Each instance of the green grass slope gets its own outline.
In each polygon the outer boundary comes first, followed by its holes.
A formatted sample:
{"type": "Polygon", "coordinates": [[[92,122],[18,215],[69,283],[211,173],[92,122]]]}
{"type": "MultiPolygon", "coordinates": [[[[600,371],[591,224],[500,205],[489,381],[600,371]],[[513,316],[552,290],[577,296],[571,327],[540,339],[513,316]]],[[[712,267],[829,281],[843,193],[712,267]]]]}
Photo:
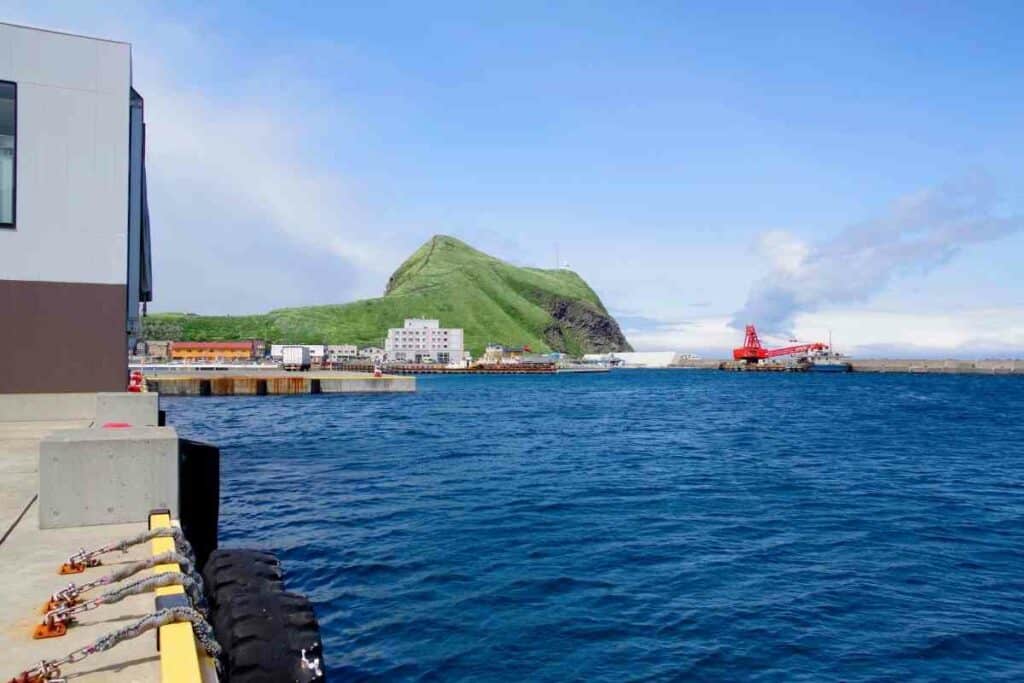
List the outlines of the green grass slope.
{"type": "Polygon", "coordinates": [[[517,345],[525,344],[538,351],[559,350],[576,355],[592,351],[625,350],[629,348],[616,323],[608,314],[596,293],[575,272],[516,267],[479,251],[454,238],[436,235],[404,262],[390,278],[384,297],[339,305],[278,309],[262,315],[230,316],[202,316],[187,314],[152,314],[145,321],[147,339],[221,340],[259,338],[276,343],[352,343],[362,346],[381,346],[389,327],[401,327],[406,317],[438,318],[443,326],[464,328],[466,348],[478,357],[489,342],[517,345]]]}

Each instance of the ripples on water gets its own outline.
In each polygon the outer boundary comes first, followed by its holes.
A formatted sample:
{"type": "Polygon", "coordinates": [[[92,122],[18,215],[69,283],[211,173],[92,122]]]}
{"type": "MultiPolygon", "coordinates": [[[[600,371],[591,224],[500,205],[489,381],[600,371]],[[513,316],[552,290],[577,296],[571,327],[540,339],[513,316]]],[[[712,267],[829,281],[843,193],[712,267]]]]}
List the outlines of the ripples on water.
{"type": "Polygon", "coordinates": [[[687,371],[620,371],[605,375],[421,378],[417,395],[163,399],[171,423],[184,433],[222,446],[222,544],[264,546],[281,552],[291,588],[309,594],[318,606],[332,679],[587,680],[743,679],[747,680],[1024,679],[1024,485],[1024,380],[1013,377],[885,375],[756,375],[687,371]]]}

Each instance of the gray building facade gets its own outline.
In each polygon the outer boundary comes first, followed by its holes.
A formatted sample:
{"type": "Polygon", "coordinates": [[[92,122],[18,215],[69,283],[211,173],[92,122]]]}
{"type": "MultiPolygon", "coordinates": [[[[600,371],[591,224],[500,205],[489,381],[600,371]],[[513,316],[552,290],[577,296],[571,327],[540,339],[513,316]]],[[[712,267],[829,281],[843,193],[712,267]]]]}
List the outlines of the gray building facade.
{"type": "Polygon", "coordinates": [[[130,44],[0,23],[0,322],[0,393],[123,391],[127,383],[127,356],[139,326],[139,309],[152,295],[144,163],[145,135],[142,98],[133,90],[130,44]]]}

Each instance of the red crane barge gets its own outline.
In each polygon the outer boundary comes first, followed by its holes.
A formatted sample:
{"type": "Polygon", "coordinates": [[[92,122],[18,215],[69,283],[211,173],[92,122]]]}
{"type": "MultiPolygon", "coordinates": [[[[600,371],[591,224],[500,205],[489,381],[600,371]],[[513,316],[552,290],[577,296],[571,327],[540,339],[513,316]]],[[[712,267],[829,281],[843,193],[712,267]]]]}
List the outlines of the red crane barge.
{"type": "Polygon", "coordinates": [[[745,361],[750,364],[755,364],[762,360],[781,356],[797,354],[812,351],[821,351],[828,350],[828,345],[820,342],[809,343],[774,349],[769,349],[762,346],[754,325],[747,325],[745,329],[745,340],[743,346],[733,350],[733,358],[737,361],[745,361]]]}

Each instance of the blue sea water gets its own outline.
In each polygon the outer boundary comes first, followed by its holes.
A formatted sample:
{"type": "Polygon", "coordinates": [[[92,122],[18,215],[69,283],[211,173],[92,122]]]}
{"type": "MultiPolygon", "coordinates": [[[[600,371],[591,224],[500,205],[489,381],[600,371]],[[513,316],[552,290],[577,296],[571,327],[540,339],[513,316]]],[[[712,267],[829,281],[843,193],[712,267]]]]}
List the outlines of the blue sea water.
{"type": "Polygon", "coordinates": [[[233,398],[165,398],[169,421],[184,433],[222,446],[221,544],[272,548],[282,555],[290,588],[306,593],[317,603],[332,680],[614,681],[631,680],[1024,680],[1024,380],[1015,377],[916,375],[768,375],[690,371],[618,371],[605,375],[420,378],[418,394],[233,398]]]}

